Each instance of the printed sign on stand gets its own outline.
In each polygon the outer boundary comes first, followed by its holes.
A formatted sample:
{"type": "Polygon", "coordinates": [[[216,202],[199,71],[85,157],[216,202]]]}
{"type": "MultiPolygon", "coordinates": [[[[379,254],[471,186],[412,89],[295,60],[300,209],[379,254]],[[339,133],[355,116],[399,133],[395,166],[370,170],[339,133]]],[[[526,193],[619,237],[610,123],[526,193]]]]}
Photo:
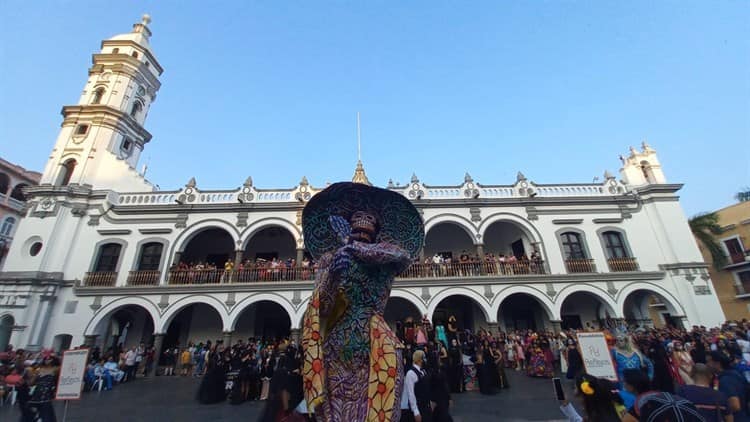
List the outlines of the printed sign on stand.
{"type": "Polygon", "coordinates": [[[613,381],[618,380],[610,349],[608,347],[604,333],[600,332],[585,332],[577,334],[579,348],[584,364],[587,373],[598,378],[604,378],[613,381]]]}
{"type": "Polygon", "coordinates": [[[60,373],[56,393],[55,400],[73,400],[80,399],[82,391],[86,369],[86,366],[89,349],[80,349],[76,350],[64,351],[60,369],[60,373]]]}

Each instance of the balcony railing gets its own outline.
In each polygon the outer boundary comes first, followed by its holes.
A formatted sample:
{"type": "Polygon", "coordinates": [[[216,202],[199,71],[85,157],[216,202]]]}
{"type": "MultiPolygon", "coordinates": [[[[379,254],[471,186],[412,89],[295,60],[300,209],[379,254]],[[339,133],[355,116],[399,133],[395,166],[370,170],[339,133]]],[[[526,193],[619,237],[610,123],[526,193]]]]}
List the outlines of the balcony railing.
{"type": "Polygon", "coordinates": [[[470,277],[483,275],[496,276],[506,276],[530,274],[545,274],[544,263],[541,261],[524,261],[513,263],[503,263],[487,262],[482,264],[478,263],[423,264],[413,264],[398,277],[411,279],[418,278],[466,277],[470,277]]]}
{"type": "Polygon", "coordinates": [[[592,273],[596,272],[594,261],[593,259],[569,259],[565,261],[566,269],[568,273],[592,273]]]}
{"type": "Polygon", "coordinates": [[[632,257],[623,257],[621,258],[611,258],[607,260],[608,265],[611,272],[625,272],[638,271],[639,269],[638,264],[636,258],[632,257]]]}
{"type": "Polygon", "coordinates": [[[117,276],[117,272],[87,272],[84,277],[83,281],[85,286],[96,287],[114,287],[116,283],[117,276]]]}
{"type": "Polygon", "coordinates": [[[173,270],[169,271],[167,283],[171,285],[198,284],[217,284],[225,282],[229,282],[232,272],[223,270],[208,270],[189,269],[185,270],[173,270]]]}
{"type": "Polygon", "coordinates": [[[141,271],[130,271],[129,276],[128,274],[127,284],[133,286],[137,286],[158,285],[161,273],[160,271],[150,270],[143,270],[141,271]]]}
{"type": "Polygon", "coordinates": [[[738,264],[743,263],[746,261],[746,257],[744,253],[733,253],[729,256],[731,264],[738,264]]]}

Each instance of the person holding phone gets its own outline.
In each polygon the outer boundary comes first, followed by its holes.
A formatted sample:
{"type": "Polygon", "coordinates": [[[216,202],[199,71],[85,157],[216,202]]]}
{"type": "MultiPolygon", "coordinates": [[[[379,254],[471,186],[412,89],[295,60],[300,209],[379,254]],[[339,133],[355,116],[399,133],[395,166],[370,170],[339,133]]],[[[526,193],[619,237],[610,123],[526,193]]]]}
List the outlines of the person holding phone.
{"type": "Polygon", "coordinates": [[[615,385],[609,381],[586,374],[577,376],[575,383],[575,395],[580,401],[584,410],[584,417],[580,416],[571,403],[565,399],[564,392],[559,378],[553,379],[557,397],[561,404],[560,408],[562,413],[568,417],[569,422],[620,422],[622,416],[626,410],[621,399],[616,391],[615,385]]]}

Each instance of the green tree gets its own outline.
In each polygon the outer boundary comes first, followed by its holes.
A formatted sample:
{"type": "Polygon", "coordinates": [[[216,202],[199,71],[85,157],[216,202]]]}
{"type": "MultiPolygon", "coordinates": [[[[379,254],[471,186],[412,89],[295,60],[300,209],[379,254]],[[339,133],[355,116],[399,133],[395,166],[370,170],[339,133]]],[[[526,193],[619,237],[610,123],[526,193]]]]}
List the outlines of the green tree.
{"type": "Polygon", "coordinates": [[[718,222],[719,218],[717,214],[712,212],[699,214],[693,217],[688,221],[692,232],[697,239],[707,248],[711,255],[714,268],[719,270],[726,266],[728,262],[727,258],[721,246],[714,236],[723,233],[718,222]]]}

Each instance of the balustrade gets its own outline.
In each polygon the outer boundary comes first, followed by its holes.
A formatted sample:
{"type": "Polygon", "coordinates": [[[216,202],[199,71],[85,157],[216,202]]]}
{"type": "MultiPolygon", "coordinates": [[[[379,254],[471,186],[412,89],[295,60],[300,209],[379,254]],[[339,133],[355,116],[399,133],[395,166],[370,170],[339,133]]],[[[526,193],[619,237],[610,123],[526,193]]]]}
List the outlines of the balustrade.
{"type": "Polygon", "coordinates": [[[83,281],[85,286],[92,287],[114,287],[116,284],[117,272],[103,272],[87,272],[84,277],[83,281]]]}
{"type": "Polygon", "coordinates": [[[592,273],[596,272],[595,268],[594,259],[569,259],[565,261],[566,268],[568,273],[592,273]]]}
{"type": "Polygon", "coordinates": [[[128,276],[127,283],[128,285],[135,286],[158,285],[161,272],[157,271],[150,270],[146,271],[130,271],[128,276]]]}
{"type": "Polygon", "coordinates": [[[622,258],[611,258],[607,260],[608,265],[611,272],[623,272],[638,271],[639,269],[638,264],[636,258],[632,257],[624,257],[622,258]]]}

